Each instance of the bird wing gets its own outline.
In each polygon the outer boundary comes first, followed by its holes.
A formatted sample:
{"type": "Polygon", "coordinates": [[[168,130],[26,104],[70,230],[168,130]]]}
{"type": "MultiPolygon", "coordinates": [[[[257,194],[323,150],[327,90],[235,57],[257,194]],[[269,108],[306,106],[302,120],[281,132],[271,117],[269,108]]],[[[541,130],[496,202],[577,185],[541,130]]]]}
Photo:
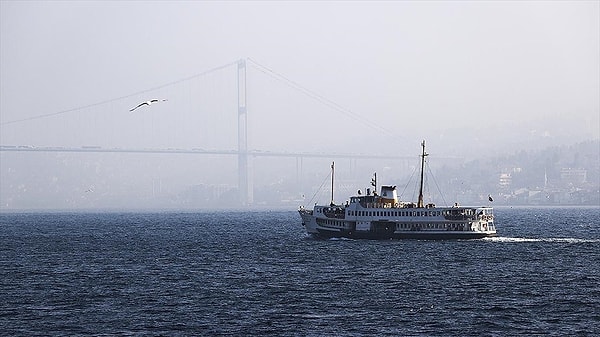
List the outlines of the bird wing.
{"type": "Polygon", "coordinates": [[[147,102],[143,102],[139,104],[135,107],[129,110],[131,112],[144,105],[149,105],[149,103],[147,102]]]}
{"type": "Polygon", "coordinates": [[[135,107],[129,110],[131,112],[144,105],[152,105],[150,104],[155,103],[161,101],[167,101],[167,99],[161,99],[163,100],[155,99],[151,99],[151,100],[143,102],[139,104],[135,107]]]}
{"type": "Polygon", "coordinates": [[[133,108],[129,110],[131,112],[143,105],[143,103],[142,103],[140,104],[139,104],[133,108]]]}

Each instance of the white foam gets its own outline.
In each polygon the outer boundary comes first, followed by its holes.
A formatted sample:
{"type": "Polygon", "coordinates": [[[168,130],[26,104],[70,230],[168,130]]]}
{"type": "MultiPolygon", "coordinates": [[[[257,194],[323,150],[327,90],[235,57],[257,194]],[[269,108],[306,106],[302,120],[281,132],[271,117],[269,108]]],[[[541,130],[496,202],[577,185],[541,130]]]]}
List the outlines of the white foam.
{"type": "Polygon", "coordinates": [[[354,241],[354,239],[342,237],[334,237],[329,239],[331,241],[354,241]]]}
{"type": "Polygon", "coordinates": [[[508,237],[490,237],[488,238],[484,238],[483,240],[495,242],[507,242],[511,243],[534,242],[549,242],[570,243],[600,243],[600,239],[589,239],[567,238],[530,238],[508,237]]]}

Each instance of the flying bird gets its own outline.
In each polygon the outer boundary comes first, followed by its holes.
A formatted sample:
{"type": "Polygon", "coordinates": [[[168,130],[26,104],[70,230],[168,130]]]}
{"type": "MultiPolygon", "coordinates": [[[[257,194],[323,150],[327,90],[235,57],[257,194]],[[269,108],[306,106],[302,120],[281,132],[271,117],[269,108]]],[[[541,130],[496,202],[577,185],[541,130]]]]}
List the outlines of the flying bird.
{"type": "Polygon", "coordinates": [[[151,104],[156,103],[160,101],[167,101],[167,99],[160,99],[162,100],[156,99],[153,99],[146,101],[139,104],[133,108],[128,111],[132,112],[138,108],[142,106],[146,105],[150,106],[151,104]]]}
{"type": "Polygon", "coordinates": [[[488,195],[488,200],[491,202],[493,202],[493,199],[491,195],[488,195]]]}

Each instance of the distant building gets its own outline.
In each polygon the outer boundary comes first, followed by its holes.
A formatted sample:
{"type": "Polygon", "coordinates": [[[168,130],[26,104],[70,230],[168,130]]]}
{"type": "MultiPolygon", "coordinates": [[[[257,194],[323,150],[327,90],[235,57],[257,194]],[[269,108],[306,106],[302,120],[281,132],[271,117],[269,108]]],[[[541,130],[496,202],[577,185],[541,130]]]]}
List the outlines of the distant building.
{"type": "Polygon", "coordinates": [[[571,185],[574,186],[579,186],[583,184],[587,181],[587,170],[579,168],[578,169],[570,168],[561,168],[560,175],[561,183],[567,186],[571,185]]]}
{"type": "Polygon", "coordinates": [[[499,186],[502,187],[506,188],[509,187],[512,183],[512,177],[510,173],[501,173],[499,179],[499,186]]]}

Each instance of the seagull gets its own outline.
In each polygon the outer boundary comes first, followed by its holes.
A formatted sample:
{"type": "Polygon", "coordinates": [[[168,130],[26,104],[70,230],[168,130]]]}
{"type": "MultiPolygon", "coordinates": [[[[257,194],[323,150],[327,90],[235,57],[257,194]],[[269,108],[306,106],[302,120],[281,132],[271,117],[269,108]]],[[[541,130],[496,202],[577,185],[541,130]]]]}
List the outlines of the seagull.
{"type": "Polygon", "coordinates": [[[149,106],[153,103],[155,103],[161,101],[167,101],[167,99],[160,99],[162,100],[156,99],[151,99],[151,100],[143,102],[139,104],[135,107],[129,110],[131,112],[132,112],[138,108],[144,105],[148,105],[149,106]]]}

